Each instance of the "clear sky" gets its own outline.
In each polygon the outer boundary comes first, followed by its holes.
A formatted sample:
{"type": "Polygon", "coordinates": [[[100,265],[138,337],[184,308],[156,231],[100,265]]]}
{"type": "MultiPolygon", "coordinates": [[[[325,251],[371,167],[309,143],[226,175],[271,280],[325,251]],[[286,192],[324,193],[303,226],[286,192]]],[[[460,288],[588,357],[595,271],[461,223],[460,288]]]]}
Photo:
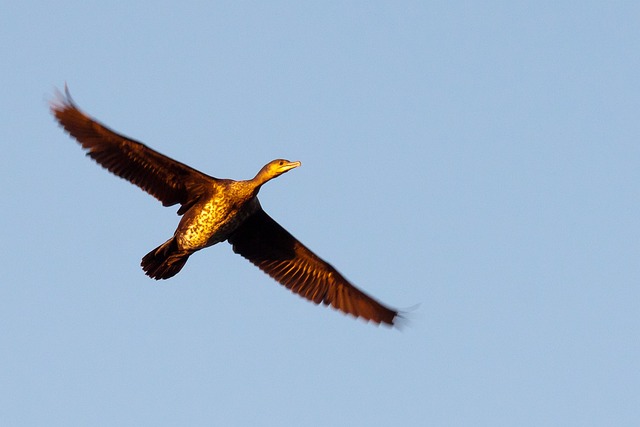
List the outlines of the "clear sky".
{"type": "Polygon", "coordinates": [[[260,2],[117,2],[64,0],[55,2],[4,2],[0,15],[2,179],[0,313],[0,418],[6,426],[256,426],[502,426],[640,426],[640,7],[637,2],[396,2],[392,1],[260,2]],[[160,284],[146,277],[138,265],[142,256],[172,235],[179,218],[149,195],[95,165],[55,123],[46,103],[66,81],[79,107],[114,129],[213,176],[248,179],[271,158],[301,160],[303,166],[267,184],[261,192],[262,205],[275,219],[364,290],[391,306],[412,310],[404,330],[377,327],[305,301],[286,290],[221,243],[193,256],[179,276],[160,284]]]}

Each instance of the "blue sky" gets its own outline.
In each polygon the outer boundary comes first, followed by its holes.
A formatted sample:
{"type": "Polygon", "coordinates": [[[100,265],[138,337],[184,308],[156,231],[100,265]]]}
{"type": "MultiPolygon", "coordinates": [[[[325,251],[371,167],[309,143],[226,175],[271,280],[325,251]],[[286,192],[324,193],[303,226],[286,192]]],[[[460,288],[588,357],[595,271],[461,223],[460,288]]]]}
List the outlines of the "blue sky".
{"type": "Polygon", "coordinates": [[[2,145],[2,274],[0,293],[0,416],[5,425],[157,425],[442,426],[637,425],[640,421],[640,142],[640,7],[634,2],[167,2],[23,1],[4,5],[0,20],[2,84],[0,134],[2,145]],[[391,306],[414,309],[404,330],[378,328],[295,297],[221,243],[193,256],[179,276],[160,284],[147,278],[138,266],[142,256],[172,235],[179,218],[147,194],[101,169],[52,121],[46,101],[66,82],[80,107],[112,128],[215,177],[250,178],[269,160],[282,157],[302,161],[302,166],[263,187],[261,204],[275,219],[364,290],[391,306]]]}

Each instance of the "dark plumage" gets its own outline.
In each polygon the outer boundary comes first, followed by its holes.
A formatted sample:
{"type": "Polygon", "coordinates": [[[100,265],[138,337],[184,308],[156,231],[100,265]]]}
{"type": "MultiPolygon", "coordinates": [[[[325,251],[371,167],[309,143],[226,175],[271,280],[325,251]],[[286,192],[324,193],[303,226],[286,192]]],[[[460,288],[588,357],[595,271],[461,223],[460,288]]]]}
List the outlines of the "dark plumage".
{"type": "Polygon", "coordinates": [[[377,323],[393,324],[398,315],[397,311],[384,306],[352,285],[334,268],[303,245],[263,211],[257,198],[260,187],[268,181],[300,165],[300,163],[279,159],[265,165],[253,179],[242,181],[214,178],[167,157],[136,141],[114,132],[83,113],[77,108],[67,89],[64,95],[60,94],[51,105],[52,112],[62,127],[86,149],[89,156],[106,169],[136,185],[159,200],[165,206],[179,205],[178,214],[183,216],[172,238],[144,256],[141,265],[146,274],[155,279],[167,279],[178,273],[192,253],[208,246],[227,240],[235,252],[243,256],[290,290],[317,304],[330,305],[346,313],[377,323]]]}

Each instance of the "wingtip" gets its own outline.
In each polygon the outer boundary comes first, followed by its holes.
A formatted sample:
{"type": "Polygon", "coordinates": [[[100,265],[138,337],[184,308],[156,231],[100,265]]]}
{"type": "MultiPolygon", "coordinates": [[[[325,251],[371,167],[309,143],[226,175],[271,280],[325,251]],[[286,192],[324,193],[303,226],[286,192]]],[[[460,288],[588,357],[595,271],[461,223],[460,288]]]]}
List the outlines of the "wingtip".
{"type": "Polygon", "coordinates": [[[386,324],[384,325],[390,328],[395,329],[402,331],[409,325],[409,321],[407,318],[404,314],[405,313],[398,312],[394,317],[391,324],[386,324]]]}
{"type": "Polygon", "coordinates": [[[74,104],[73,98],[71,96],[69,88],[67,83],[65,80],[64,87],[64,91],[66,98],[69,102],[69,103],[74,104]]]}
{"type": "Polygon", "coordinates": [[[71,96],[67,82],[64,82],[64,92],[60,91],[56,86],[54,89],[54,97],[50,100],[49,104],[51,109],[54,114],[59,111],[67,107],[75,107],[75,102],[71,96]]]}
{"type": "Polygon", "coordinates": [[[411,318],[415,318],[415,311],[419,308],[421,304],[419,303],[410,307],[399,310],[397,310],[395,315],[392,320],[392,324],[387,325],[400,330],[402,330],[409,326],[413,323],[411,318]]]}

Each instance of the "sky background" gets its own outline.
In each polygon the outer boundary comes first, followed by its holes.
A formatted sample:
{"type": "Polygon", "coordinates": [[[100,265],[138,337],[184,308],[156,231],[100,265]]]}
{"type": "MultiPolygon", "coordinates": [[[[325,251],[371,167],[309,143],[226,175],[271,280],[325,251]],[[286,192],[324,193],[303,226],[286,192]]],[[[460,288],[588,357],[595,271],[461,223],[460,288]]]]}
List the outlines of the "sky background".
{"type": "Polygon", "coordinates": [[[1,62],[0,131],[1,155],[0,418],[6,426],[173,426],[177,425],[416,426],[638,426],[640,419],[640,7],[637,2],[392,2],[388,1],[264,2],[113,2],[108,1],[4,2],[0,16],[1,62]],[[180,218],[147,194],[100,168],[53,122],[47,102],[66,81],[79,107],[112,128],[213,176],[246,180],[274,157],[301,161],[303,166],[267,184],[261,191],[261,204],[270,215],[365,291],[389,305],[410,311],[404,330],[377,327],[305,301],[286,290],[222,243],[193,256],[179,275],[160,284],[146,277],[138,265],[142,256],[171,236],[180,218]]]}

